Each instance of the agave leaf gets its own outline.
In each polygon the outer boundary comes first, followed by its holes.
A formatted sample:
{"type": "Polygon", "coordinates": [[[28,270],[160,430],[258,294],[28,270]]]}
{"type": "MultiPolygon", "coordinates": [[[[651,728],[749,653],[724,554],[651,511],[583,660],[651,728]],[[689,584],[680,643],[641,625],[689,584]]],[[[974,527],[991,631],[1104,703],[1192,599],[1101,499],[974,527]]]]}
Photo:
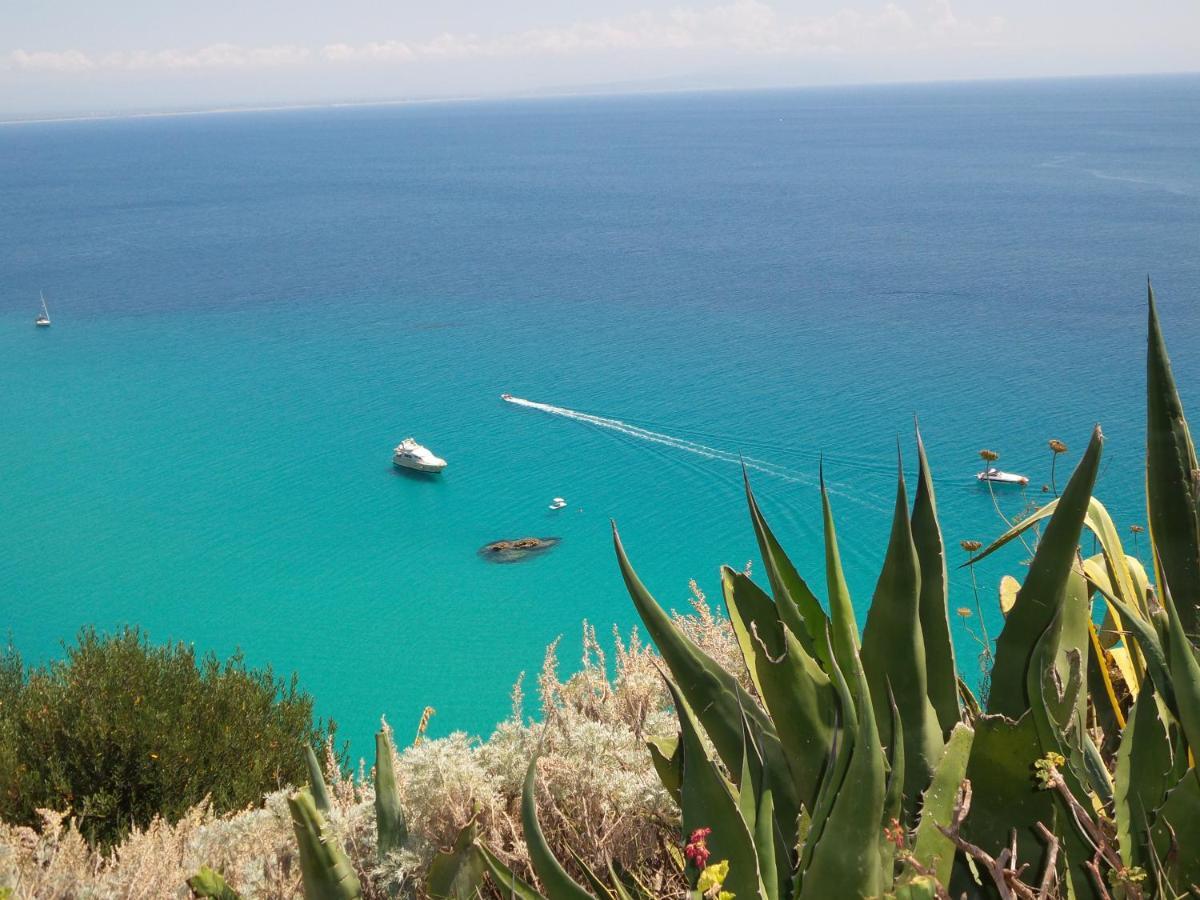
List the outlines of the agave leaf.
{"type": "Polygon", "coordinates": [[[1120,615],[1129,633],[1134,636],[1150,677],[1155,682],[1158,695],[1173,715],[1178,715],[1178,709],[1174,687],[1165,649],[1154,626],[1143,618],[1135,609],[1125,604],[1112,593],[1108,593],[1100,585],[1093,583],[1095,588],[1120,615]]]}
{"type": "Polygon", "coordinates": [[[1100,460],[1103,438],[1097,426],[1084,455],[1066,487],[1039,543],[1026,578],[997,641],[988,706],[989,711],[1016,719],[1029,708],[1025,677],[1036,644],[1065,602],[1065,594],[1100,460]]]}
{"type": "Polygon", "coordinates": [[[1167,878],[1180,896],[1186,896],[1190,886],[1200,884],[1200,828],[1200,781],[1195,770],[1191,770],[1170,789],[1165,800],[1156,812],[1154,824],[1151,830],[1154,850],[1162,862],[1167,878]]]}
{"type": "Polygon", "coordinates": [[[374,778],[375,788],[375,801],[378,854],[381,861],[389,853],[403,848],[408,838],[408,830],[397,786],[393,762],[392,743],[386,730],[382,729],[376,733],[376,761],[374,778]]]}
{"type": "Polygon", "coordinates": [[[745,575],[726,567],[722,571],[722,585],[728,613],[746,663],[774,723],[801,803],[810,808],[814,804],[821,777],[831,747],[834,697],[829,680],[818,664],[775,613],[775,604],[745,575]]]}
{"type": "Polygon", "coordinates": [[[437,851],[426,873],[426,888],[429,896],[438,900],[474,900],[480,895],[486,868],[483,858],[476,846],[477,829],[476,820],[474,816],[459,833],[451,849],[437,851]]]}
{"type": "Polygon", "coordinates": [[[1172,750],[1165,727],[1159,713],[1152,680],[1139,694],[1131,709],[1128,723],[1121,735],[1116,761],[1115,817],[1117,825],[1117,841],[1123,864],[1128,867],[1140,866],[1149,870],[1149,861],[1146,854],[1149,824],[1153,813],[1161,804],[1170,783],[1168,776],[1172,768],[1172,750]]]}
{"type": "MultiPolygon", "coordinates": [[[[1087,765],[1085,707],[1081,710],[1080,699],[1083,695],[1083,657],[1077,647],[1067,650],[1068,669],[1064,675],[1061,671],[1061,649],[1056,645],[1066,630],[1060,623],[1069,615],[1068,604],[1064,604],[1035,646],[1027,676],[1027,688],[1031,706],[1030,715],[1035,724],[1042,753],[1056,752],[1066,759],[1060,770],[1068,790],[1085,809],[1093,804],[1087,788],[1093,774],[1087,765]]],[[[1056,792],[1051,792],[1059,808],[1059,821],[1064,823],[1058,832],[1071,890],[1078,896],[1095,896],[1094,884],[1085,865],[1095,851],[1092,842],[1063,798],[1056,792]]],[[[1067,594],[1084,590],[1082,576],[1072,571],[1067,594]]]]}
{"type": "Polygon", "coordinates": [[[922,438],[918,427],[916,434],[918,461],[918,479],[911,520],[911,529],[919,563],[920,579],[920,624],[924,642],[927,690],[944,736],[948,735],[960,719],[961,713],[955,679],[957,671],[953,644],[950,634],[948,603],[948,585],[945,548],[938,520],[933,482],[922,438]]]}
{"type": "Polygon", "coordinates": [[[597,898],[604,900],[611,900],[615,895],[615,890],[603,881],[581,855],[572,848],[568,847],[568,851],[571,855],[576,865],[583,874],[585,879],[597,898]]]}
{"type": "MultiPolygon", "coordinates": [[[[925,653],[920,617],[921,575],[909,519],[905,482],[901,468],[898,475],[894,514],[889,544],[867,618],[861,649],[861,657],[874,709],[884,711],[889,708],[893,691],[906,743],[904,754],[906,767],[903,789],[907,809],[914,810],[916,799],[928,784],[934,766],[942,751],[941,728],[929,697],[925,653]]],[[[879,724],[879,739],[886,747],[894,744],[890,719],[885,715],[879,724]]]]}
{"type": "Polygon", "coordinates": [[[823,652],[825,626],[828,619],[818,600],[796,569],[770,529],[754,497],[745,468],[743,466],[743,479],[751,518],[758,544],[780,617],[810,655],[820,659],[823,652]]]}
{"type": "Polygon", "coordinates": [[[523,786],[521,813],[523,833],[529,853],[531,866],[541,883],[549,900],[590,900],[591,896],[585,889],[572,879],[551,851],[538,821],[536,799],[537,755],[530,760],[523,786]]]}
{"type": "Polygon", "coordinates": [[[937,900],[941,895],[939,891],[941,883],[931,876],[918,875],[898,886],[895,895],[896,900],[937,900]]]}
{"type": "Polygon", "coordinates": [[[858,665],[859,633],[852,601],[842,567],[832,510],[821,467],[820,477],[825,543],[825,559],[833,653],[837,661],[837,665],[844,672],[852,671],[858,665]]]}
{"type": "Polygon", "coordinates": [[[955,844],[939,830],[937,826],[949,827],[958,790],[966,774],[969,757],[975,732],[971,727],[960,723],[952,730],[944,752],[936,767],[930,784],[923,797],[920,815],[912,850],[915,859],[943,885],[949,883],[956,851],[955,844]]]}
{"type": "Polygon", "coordinates": [[[659,900],[658,896],[649,888],[638,879],[636,875],[623,871],[610,860],[608,866],[613,886],[618,896],[618,900],[659,900]]]}
{"type": "Polygon", "coordinates": [[[297,841],[305,900],[359,900],[362,896],[360,884],[346,855],[332,835],[328,833],[323,819],[307,789],[303,789],[287,798],[297,841]]]}
{"type": "MultiPolygon", "coordinates": [[[[885,763],[869,691],[862,668],[855,656],[853,671],[859,705],[857,712],[857,729],[845,774],[838,787],[826,820],[815,841],[807,868],[802,872],[798,899],[840,897],[872,897],[880,895],[883,884],[878,833],[884,809],[886,786],[885,763]]],[[[846,695],[850,691],[842,684],[838,694],[846,695]]]]}
{"type": "Polygon", "coordinates": [[[744,754],[742,723],[743,714],[749,721],[755,738],[763,753],[768,780],[780,820],[790,826],[789,842],[794,841],[794,824],[797,820],[800,804],[784,751],[773,722],[764,710],[741,686],[733,676],[705,654],[679,630],[650,594],[633,570],[614,527],[614,543],[620,569],[633,602],[681,692],[695,711],[722,761],[730,772],[739,772],[744,754]]]}
{"type": "Polygon", "coordinates": [[[765,889],[765,900],[779,900],[783,897],[782,888],[787,882],[786,874],[778,869],[776,852],[779,834],[776,824],[772,794],[768,788],[762,792],[756,813],[753,839],[758,858],[761,879],[765,889]]]}
{"type": "MultiPolygon", "coordinates": [[[[1082,560],[1083,573],[1090,587],[1104,599],[1115,591],[1108,563],[1103,553],[1082,560]]],[[[1124,628],[1122,616],[1116,608],[1106,602],[1102,630],[1097,633],[1100,648],[1105,651],[1116,649],[1121,645],[1124,628]]],[[[1134,597],[1124,597],[1126,603],[1146,615],[1146,598],[1149,589],[1144,570],[1138,561],[1127,557],[1126,562],[1134,588],[1134,597]]],[[[1124,663],[1119,663],[1122,675],[1134,697],[1139,689],[1144,672],[1140,659],[1134,654],[1124,653],[1124,663]]]]}
{"type": "Polygon", "coordinates": [[[241,900],[241,895],[227,884],[222,876],[211,868],[205,866],[200,869],[198,873],[187,880],[187,884],[194,896],[198,898],[208,898],[208,900],[241,900]]]}
{"type": "Polygon", "coordinates": [[[1162,599],[1167,618],[1167,658],[1171,680],[1175,690],[1175,713],[1179,720],[1185,738],[1194,757],[1200,757],[1200,664],[1197,660],[1195,650],[1184,631],[1182,617],[1175,604],[1170,590],[1164,589],[1162,599]]]}
{"type": "Polygon", "coordinates": [[[1126,724],[1125,716],[1111,679],[1107,659],[1094,624],[1089,620],[1088,625],[1090,641],[1087,668],[1088,694],[1092,700],[1094,710],[1105,739],[1105,748],[1110,754],[1115,751],[1117,742],[1126,724]]]}
{"type": "Polygon", "coordinates": [[[646,741],[656,772],[662,785],[671,795],[677,804],[680,802],[680,789],[682,777],[682,759],[680,745],[678,736],[651,736],[646,741]]]}
{"type": "Polygon", "coordinates": [[[305,744],[305,757],[311,794],[317,809],[327,815],[331,809],[326,786],[321,767],[311,746],[305,744]]]}
{"type": "Polygon", "coordinates": [[[731,864],[725,887],[738,897],[752,900],[766,896],[751,830],[739,807],[738,795],[708,755],[700,736],[699,726],[690,705],[679,688],[668,680],[668,685],[680,721],[683,764],[682,802],[681,806],[683,833],[688,836],[696,829],[705,827],[713,829],[706,841],[713,860],[727,859],[731,864]]]}
{"type": "Polygon", "coordinates": [[[515,900],[547,900],[543,895],[518,876],[484,845],[476,845],[477,851],[487,870],[496,884],[501,896],[515,900]]]}
{"type": "Polygon", "coordinates": [[[830,675],[837,702],[835,713],[835,725],[829,762],[825,768],[816,803],[802,830],[804,837],[800,850],[800,862],[797,873],[801,879],[811,863],[813,854],[830,816],[835,801],[847,774],[858,727],[858,718],[853,698],[839,665],[833,648],[831,636],[827,630],[826,641],[831,661],[830,675]]]}
{"type": "MultiPolygon", "coordinates": [[[[1017,721],[998,715],[984,715],[975,721],[975,732],[967,763],[966,778],[972,783],[973,795],[971,809],[962,829],[962,836],[994,856],[1009,844],[1011,833],[1016,830],[1021,862],[1030,863],[1032,871],[1041,871],[1044,866],[1045,847],[1035,825],[1041,821],[1053,829],[1056,818],[1055,802],[1050,792],[1038,790],[1033,779],[1033,765],[1043,754],[1032,715],[1027,712],[1017,721]]],[[[955,867],[950,887],[951,896],[958,897],[965,891],[970,896],[978,896],[978,889],[961,867],[955,867]]]]}
{"type": "Polygon", "coordinates": [[[1200,468],[1176,386],[1171,365],[1159,323],[1152,287],[1148,284],[1147,421],[1146,491],[1150,537],[1156,552],[1157,583],[1165,586],[1177,597],[1187,598],[1179,613],[1185,633],[1194,634],[1197,629],[1196,598],[1200,598],[1200,512],[1196,506],[1200,486],[1196,473],[1200,468]]]}
{"type": "Polygon", "coordinates": [[[884,892],[891,892],[893,885],[897,846],[889,838],[890,829],[902,826],[907,817],[903,808],[903,789],[905,778],[905,746],[903,724],[894,698],[889,694],[889,706],[893,739],[886,784],[879,840],[882,884],[884,892]]]}

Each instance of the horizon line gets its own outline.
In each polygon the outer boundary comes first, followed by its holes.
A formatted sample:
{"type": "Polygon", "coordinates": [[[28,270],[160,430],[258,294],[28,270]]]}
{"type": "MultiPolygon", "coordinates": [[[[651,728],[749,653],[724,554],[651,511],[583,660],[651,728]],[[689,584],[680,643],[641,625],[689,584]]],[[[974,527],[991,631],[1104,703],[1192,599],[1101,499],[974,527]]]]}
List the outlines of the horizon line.
{"type": "Polygon", "coordinates": [[[550,89],[508,93],[358,100],[303,101],[245,106],[229,105],[198,108],[136,110],[0,119],[0,127],[28,125],[111,121],[334,109],[484,102],[513,102],[590,97],[609,98],[672,94],[746,93],[775,91],[830,90],[849,88],[911,87],[962,84],[1152,78],[1200,76],[1200,69],[1151,72],[1126,72],[1059,75],[987,76],[886,81],[851,81],[822,84],[790,84],[729,87],[654,87],[622,89],[599,85],[557,90],[550,89]]]}

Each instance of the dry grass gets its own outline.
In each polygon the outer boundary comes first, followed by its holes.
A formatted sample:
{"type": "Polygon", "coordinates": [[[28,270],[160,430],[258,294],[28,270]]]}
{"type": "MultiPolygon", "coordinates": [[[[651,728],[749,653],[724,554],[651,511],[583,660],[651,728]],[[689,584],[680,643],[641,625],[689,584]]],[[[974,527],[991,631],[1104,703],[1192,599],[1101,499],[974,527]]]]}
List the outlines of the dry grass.
{"type": "MultiPolygon", "coordinates": [[[[354,775],[339,772],[330,755],[328,782],[333,809],[329,819],[357,870],[367,898],[383,898],[396,888],[403,896],[423,896],[422,875],[436,850],[449,844],[474,814],[484,842],[519,871],[527,871],[527,853],[518,819],[521,785],[529,759],[539,751],[539,821],[560,858],[569,860],[568,846],[601,871],[610,860],[639,872],[663,895],[679,893],[682,883],[665,845],[678,841],[678,809],[658,782],[643,742],[648,735],[673,734],[677,728],[655,656],[634,631],[626,640],[614,629],[611,662],[592,627],[584,622],[581,668],[565,680],[559,675],[558,640],[548,650],[536,683],[540,709],[536,720],[526,715],[521,678],[513,689],[513,714],[484,742],[459,733],[435,740],[420,740],[397,753],[395,766],[411,836],[408,848],[381,862],[377,859],[372,782],[362,763],[354,775]]],[[[295,898],[300,894],[298,861],[284,792],[267,796],[262,807],[216,818],[203,803],[174,824],[157,820],[103,856],[89,847],[65,814],[45,811],[41,830],[0,824],[0,894],[33,900],[115,900],[119,898],[187,898],[186,879],[205,864],[217,870],[246,898],[295,898]]],[[[693,582],[692,613],[675,617],[680,627],[707,652],[746,680],[729,622],[713,612],[693,582]]]]}

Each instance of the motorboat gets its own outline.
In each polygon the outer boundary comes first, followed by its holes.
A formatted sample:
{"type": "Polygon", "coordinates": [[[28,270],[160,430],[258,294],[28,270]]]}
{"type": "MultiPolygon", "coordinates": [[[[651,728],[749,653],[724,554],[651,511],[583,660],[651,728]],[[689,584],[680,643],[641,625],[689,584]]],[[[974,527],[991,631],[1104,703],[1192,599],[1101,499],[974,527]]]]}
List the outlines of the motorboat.
{"type": "Polygon", "coordinates": [[[551,510],[558,510],[566,507],[567,505],[565,498],[559,497],[554,497],[548,508],[551,510]]]}
{"type": "Polygon", "coordinates": [[[447,465],[447,461],[437,456],[426,447],[418,443],[411,437],[407,437],[394,449],[393,462],[395,466],[431,473],[441,472],[447,465]]]}
{"type": "Polygon", "coordinates": [[[505,401],[511,401],[515,398],[509,393],[502,393],[500,396],[501,399],[505,401]]]}
{"type": "Polygon", "coordinates": [[[42,312],[35,318],[35,325],[39,327],[49,327],[51,323],[44,295],[40,295],[42,307],[42,312]]]}
{"type": "Polygon", "coordinates": [[[1029,484],[1029,478],[1025,476],[1018,474],[1006,472],[993,467],[989,467],[982,472],[977,473],[976,477],[981,482],[987,482],[1008,484],[1025,485],[1029,484]]]}

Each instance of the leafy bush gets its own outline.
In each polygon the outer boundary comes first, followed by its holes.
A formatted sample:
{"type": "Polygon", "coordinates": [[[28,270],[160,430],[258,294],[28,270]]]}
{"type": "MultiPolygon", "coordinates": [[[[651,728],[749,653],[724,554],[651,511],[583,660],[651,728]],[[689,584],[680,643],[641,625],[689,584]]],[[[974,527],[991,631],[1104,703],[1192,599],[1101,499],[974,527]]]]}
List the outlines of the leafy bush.
{"type": "Polygon", "coordinates": [[[66,659],[28,668],[11,647],[0,656],[0,816],[11,823],[40,823],[39,808],[71,809],[81,832],[95,843],[112,844],[136,826],[146,827],[157,814],[173,822],[208,795],[214,811],[223,812],[259,803],[266,792],[305,780],[304,745],[322,747],[335,726],[313,722],[311,697],[298,689],[295,676],[289,681],[276,679],[271,670],[248,670],[240,653],[223,663],[213,654],[200,657],[187,644],[152,646],[137,628],[106,637],[89,628],[80,632],[75,645],[66,647],[66,659]]]}

